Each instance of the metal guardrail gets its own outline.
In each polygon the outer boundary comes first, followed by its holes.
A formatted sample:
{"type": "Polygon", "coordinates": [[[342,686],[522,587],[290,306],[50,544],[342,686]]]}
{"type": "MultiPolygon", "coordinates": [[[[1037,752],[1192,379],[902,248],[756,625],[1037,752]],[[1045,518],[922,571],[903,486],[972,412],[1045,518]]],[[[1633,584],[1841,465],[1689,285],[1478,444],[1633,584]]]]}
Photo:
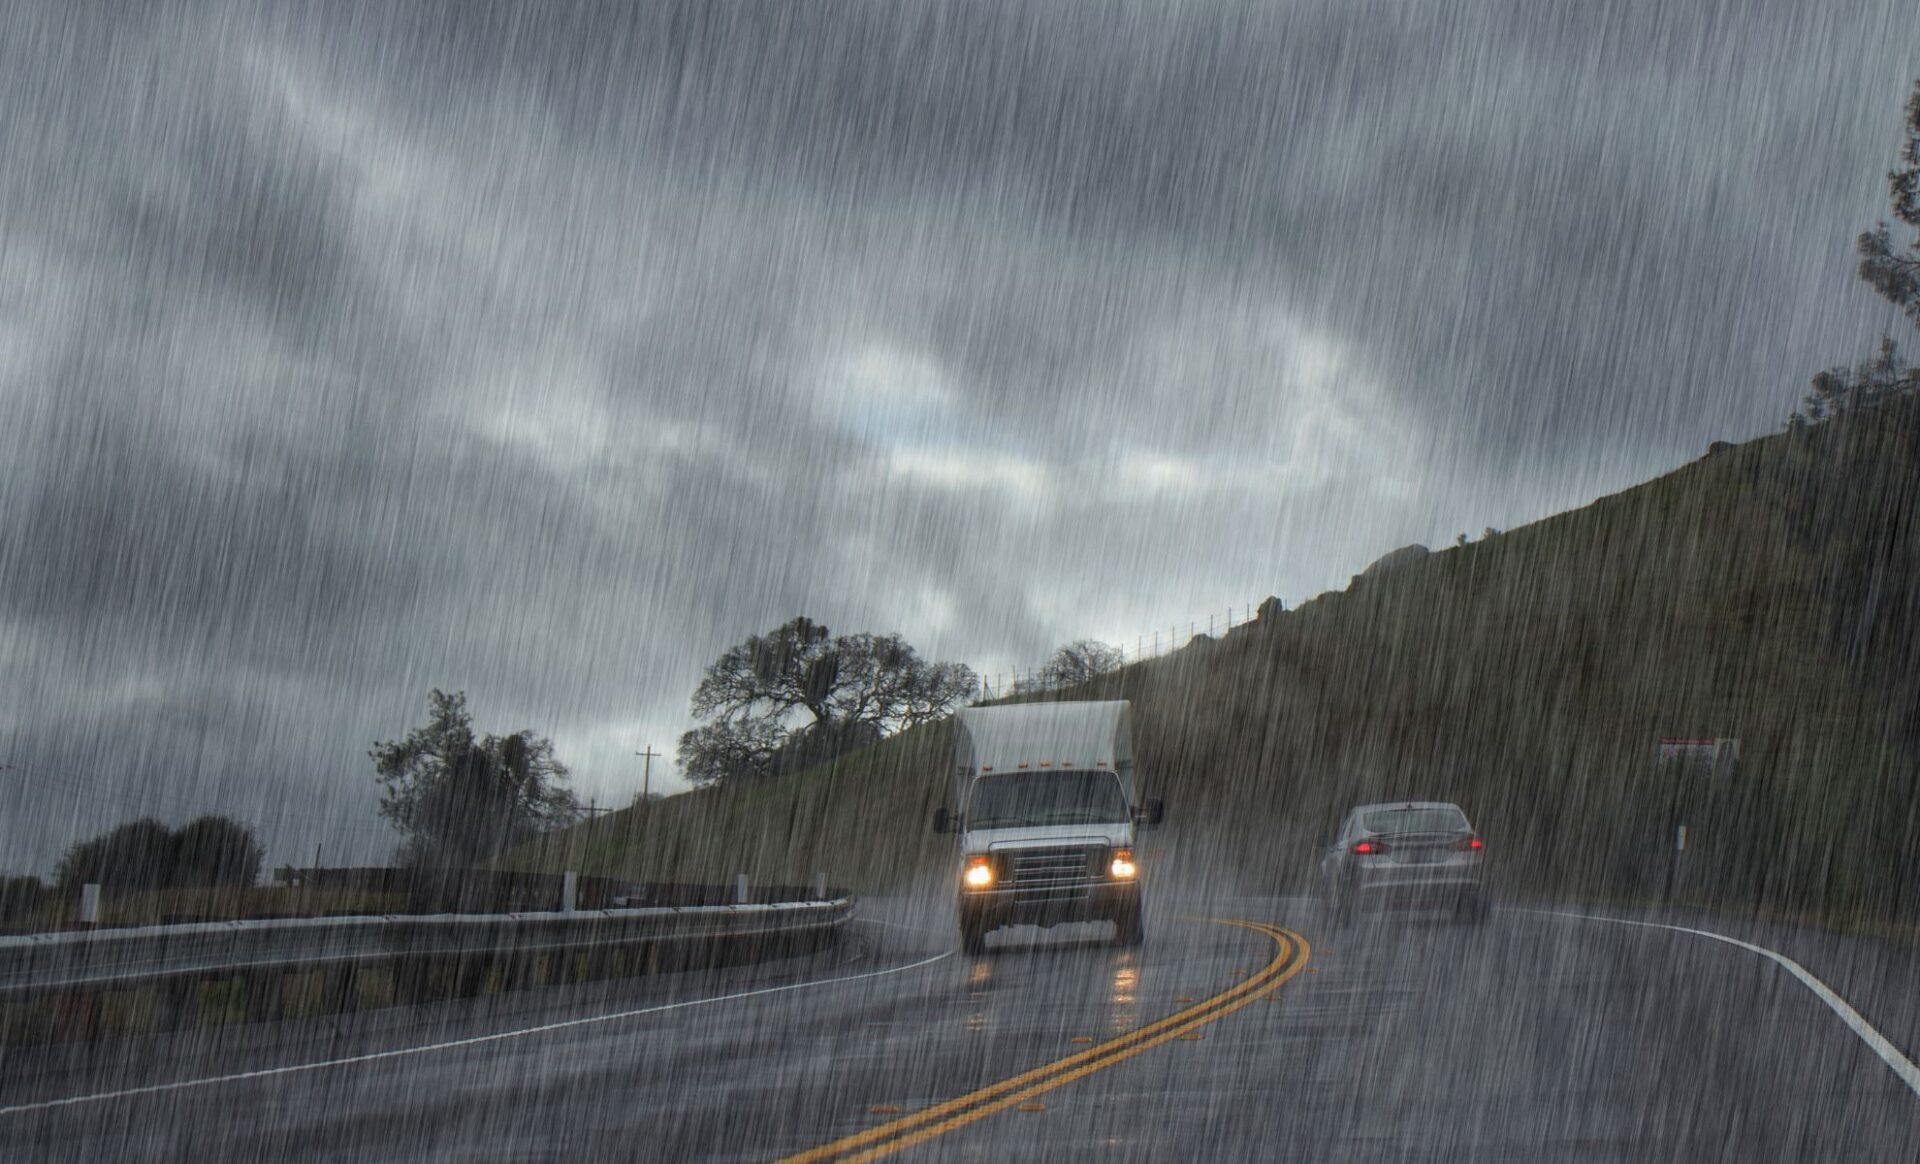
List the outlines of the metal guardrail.
{"type": "Polygon", "coordinates": [[[365,916],[200,923],[0,937],[0,997],[78,990],[123,989],[171,980],[274,973],[362,963],[478,959],[660,943],[747,939],[832,930],[852,918],[852,895],[841,892],[827,899],[791,902],[469,915],[465,914],[365,916]]]}

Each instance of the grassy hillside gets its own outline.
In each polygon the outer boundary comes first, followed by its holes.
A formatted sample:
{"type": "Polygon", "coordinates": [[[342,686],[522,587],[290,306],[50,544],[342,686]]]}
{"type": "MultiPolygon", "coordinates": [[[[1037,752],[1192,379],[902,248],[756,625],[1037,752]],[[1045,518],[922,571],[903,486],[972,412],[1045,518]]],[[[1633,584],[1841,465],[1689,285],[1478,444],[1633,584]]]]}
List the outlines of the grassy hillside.
{"type": "MultiPolygon", "coordinates": [[[[1758,439],[1570,513],[1386,570],[1288,612],[1104,678],[1070,697],[1133,699],[1143,795],[1164,796],[1176,821],[1164,844],[1229,869],[1246,889],[1303,883],[1339,811],[1354,800],[1419,796],[1459,800],[1483,829],[1509,876],[1536,891],[1642,896],[1659,889],[1674,814],[1693,825],[1690,895],[1801,911],[1911,913],[1920,903],[1920,826],[1915,794],[1920,665],[1920,412],[1907,403],[1874,416],[1758,439]],[[1740,737],[1743,759],[1732,779],[1677,789],[1655,769],[1654,742],[1663,735],[1740,737]]],[[[803,879],[822,869],[835,881],[871,889],[937,863],[945,850],[924,823],[944,794],[945,729],[912,732],[835,764],[747,791],[690,794],[600,820],[514,857],[509,865],[643,877],[803,879]]]]}
{"type": "Polygon", "coordinates": [[[950,729],[945,723],[901,734],[830,764],[745,789],[712,789],[688,793],[610,814],[517,851],[499,862],[503,867],[533,871],[571,870],[632,879],[719,883],[745,871],[758,883],[807,884],[820,871],[834,884],[872,891],[930,867],[940,854],[926,823],[942,795],[950,729]]]}

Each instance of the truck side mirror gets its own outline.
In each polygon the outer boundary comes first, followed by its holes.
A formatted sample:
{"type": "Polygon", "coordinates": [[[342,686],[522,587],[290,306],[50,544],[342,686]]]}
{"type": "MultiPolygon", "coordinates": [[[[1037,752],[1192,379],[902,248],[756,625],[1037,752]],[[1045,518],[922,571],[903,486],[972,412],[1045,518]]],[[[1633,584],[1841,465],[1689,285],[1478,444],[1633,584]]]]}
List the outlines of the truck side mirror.
{"type": "Polygon", "coordinates": [[[1142,812],[1139,814],[1141,822],[1145,827],[1157,827],[1163,822],[1165,814],[1164,803],[1160,798],[1152,798],[1145,801],[1142,812]]]}
{"type": "Polygon", "coordinates": [[[951,823],[948,810],[944,805],[935,809],[932,819],[932,831],[937,834],[944,834],[951,831],[951,823]]]}

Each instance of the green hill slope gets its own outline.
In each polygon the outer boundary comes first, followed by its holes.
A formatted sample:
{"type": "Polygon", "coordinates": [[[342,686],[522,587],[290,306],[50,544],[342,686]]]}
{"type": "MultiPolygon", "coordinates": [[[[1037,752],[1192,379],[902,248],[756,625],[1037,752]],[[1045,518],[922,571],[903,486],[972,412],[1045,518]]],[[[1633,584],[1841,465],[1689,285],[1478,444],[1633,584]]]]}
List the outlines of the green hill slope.
{"type": "MultiPolygon", "coordinates": [[[[1693,826],[1686,890],[1693,897],[1794,909],[1911,913],[1920,901],[1920,823],[1915,794],[1920,644],[1920,413],[1910,401],[1870,416],[1755,440],[1587,506],[1481,542],[1405,562],[1279,615],[1106,677],[1070,697],[1133,699],[1143,795],[1165,797],[1176,822],[1160,843],[1190,867],[1248,888],[1306,884],[1324,834],[1347,803],[1405,796],[1459,800],[1477,821],[1510,879],[1534,892],[1644,896],[1660,889],[1674,819],[1693,826]],[[1676,787],[1653,763],[1659,736],[1738,736],[1743,758],[1731,778],[1676,787]]],[[[909,733],[834,764],[750,790],[695,793],[605,818],[516,855],[506,864],[648,878],[713,879],[744,870],[760,881],[799,881],[822,869],[833,881],[873,889],[937,865],[946,851],[924,822],[945,795],[945,728],[909,733]]]]}

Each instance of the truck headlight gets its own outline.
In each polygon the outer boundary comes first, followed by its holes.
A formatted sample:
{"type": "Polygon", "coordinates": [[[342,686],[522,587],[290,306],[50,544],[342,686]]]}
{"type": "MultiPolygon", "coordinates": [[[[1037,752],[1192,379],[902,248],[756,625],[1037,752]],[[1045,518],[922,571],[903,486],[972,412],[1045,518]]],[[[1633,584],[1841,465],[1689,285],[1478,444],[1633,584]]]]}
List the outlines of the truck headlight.
{"type": "Polygon", "coordinates": [[[993,885],[994,875],[989,860],[985,855],[969,856],[963,876],[963,882],[968,888],[984,889],[993,885]]]}
{"type": "Polygon", "coordinates": [[[1137,869],[1130,849],[1122,848],[1113,851],[1109,867],[1109,875],[1116,880],[1133,880],[1137,874],[1137,869]]]}

